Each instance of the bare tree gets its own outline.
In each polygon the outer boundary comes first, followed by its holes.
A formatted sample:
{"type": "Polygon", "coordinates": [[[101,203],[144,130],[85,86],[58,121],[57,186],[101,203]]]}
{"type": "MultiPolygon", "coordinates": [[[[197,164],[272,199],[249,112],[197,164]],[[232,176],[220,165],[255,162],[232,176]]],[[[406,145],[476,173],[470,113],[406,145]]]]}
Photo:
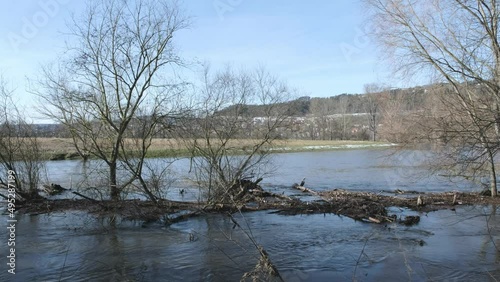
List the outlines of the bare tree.
{"type": "MultiPolygon", "coordinates": [[[[434,155],[431,164],[433,170],[438,171],[447,170],[451,176],[460,176],[470,180],[476,180],[486,185],[488,183],[483,183],[487,172],[491,169],[490,164],[488,150],[483,147],[482,142],[483,138],[477,131],[477,124],[474,124],[471,119],[463,115],[460,100],[454,95],[450,95],[453,91],[450,85],[437,85],[430,90],[432,94],[427,97],[426,106],[422,112],[413,113],[412,117],[405,120],[404,123],[411,126],[412,130],[405,134],[406,142],[420,142],[425,139],[441,146],[435,146],[438,154],[434,155]]],[[[480,88],[475,90],[480,93],[480,88]]]]}
{"type": "MultiPolygon", "coordinates": [[[[13,171],[15,174],[15,190],[17,195],[16,200],[17,202],[33,200],[43,198],[38,194],[38,190],[41,179],[41,174],[44,167],[44,163],[41,149],[32,124],[28,123],[20,110],[12,99],[13,91],[9,88],[7,80],[2,76],[0,79],[0,165],[7,171],[13,171]]],[[[7,185],[7,179],[0,177],[0,184],[7,185]]]]}
{"type": "Polygon", "coordinates": [[[339,97],[337,105],[337,111],[341,116],[340,120],[341,132],[341,140],[347,140],[350,138],[351,120],[351,114],[349,110],[349,96],[347,95],[343,95],[339,97]]]}
{"type": "Polygon", "coordinates": [[[447,93],[457,105],[453,105],[459,115],[454,120],[455,126],[466,128],[465,132],[474,132],[474,139],[455,139],[455,144],[466,146],[473,159],[461,155],[453,157],[459,164],[478,160],[477,155],[482,155],[481,161],[489,168],[491,196],[496,196],[497,190],[495,159],[498,149],[500,133],[500,113],[499,109],[500,95],[500,59],[499,26],[500,4],[494,0],[483,1],[475,0],[442,0],[422,1],[400,0],[364,0],[372,10],[373,34],[395,64],[395,69],[402,74],[433,77],[437,82],[447,82],[451,88],[447,93]],[[470,141],[474,141],[474,146],[469,146],[470,141]],[[462,145],[459,141],[466,142],[462,145]],[[481,91],[477,91],[477,85],[481,91]]]}
{"type": "Polygon", "coordinates": [[[414,123],[419,119],[424,119],[418,111],[410,110],[412,100],[409,93],[403,92],[401,93],[397,90],[387,90],[387,89],[378,95],[379,113],[379,120],[383,125],[378,132],[379,136],[390,142],[400,143],[411,143],[415,141],[411,136],[416,136],[422,132],[416,131],[417,126],[414,123]]]}
{"type": "Polygon", "coordinates": [[[310,112],[315,115],[314,123],[318,126],[320,138],[323,140],[333,140],[334,133],[335,127],[335,122],[333,118],[334,108],[335,104],[333,103],[333,99],[329,98],[311,98],[310,112]]]}
{"type": "Polygon", "coordinates": [[[292,94],[291,90],[282,82],[261,68],[253,72],[240,71],[236,73],[231,67],[213,75],[207,67],[204,73],[204,82],[200,92],[201,106],[198,114],[184,125],[184,139],[193,156],[192,161],[192,167],[201,186],[206,187],[208,202],[212,204],[228,201],[239,201],[248,191],[248,185],[256,185],[268,171],[266,165],[271,152],[272,146],[276,140],[280,139],[290,123],[291,106],[288,102],[292,94]],[[253,127],[251,138],[247,136],[249,126],[253,127]],[[253,105],[260,105],[257,110],[253,105]]]}
{"type": "Polygon", "coordinates": [[[134,123],[144,123],[144,130],[140,137],[140,151],[135,156],[144,157],[159,124],[172,115],[177,115],[175,104],[170,101],[181,92],[183,84],[178,82],[172,69],[182,63],[173,45],[173,38],[176,33],[187,26],[188,22],[181,14],[177,5],[168,1],[157,0],[149,1],[125,1],[114,0],[93,2],[87,8],[81,19],[75,19],[69,27],[72,39],[75,45],[68,48],[68,60],[56,69],[52,68],[45,68],[37,92],[42,101],[42,110],[44,114],[66,126],[73,138],[75,146],[83,155],[89,155],[104,161],[109,169],[109,186],[111,199],[118,200],[123,189],[141,176],[142,159],[132,165],[129,155],[131,148],[138,148],[126,140],[134,123]],[[129,173],[119,181],[117,173],[120,166],[129,173]]]}
{"type": "Polygon", "coordinates": [[[369,84],[364,85],[365,92],[365,96],[368,101],[365,104],[365,110],[367,114],[368,120],[368,128],[371,133],[371,137],[372,141],[376,141],[377,139],[379,119],[380,114],[379,111],[380,105],[379,100],[379,95],[383,88],[380,85],[373,83],[369,84]]]}

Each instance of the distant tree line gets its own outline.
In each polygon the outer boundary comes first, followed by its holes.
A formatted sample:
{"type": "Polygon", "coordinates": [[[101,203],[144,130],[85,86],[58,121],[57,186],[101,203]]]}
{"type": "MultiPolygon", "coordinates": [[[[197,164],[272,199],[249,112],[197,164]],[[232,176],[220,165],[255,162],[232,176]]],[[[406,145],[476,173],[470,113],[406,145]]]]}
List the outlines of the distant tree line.
{"type": "MultiPolygon", "coordinates": [[[[323,140],[377,140],[397,141],[395,127],[402,126],[396,124],[397,119],[412,112],[424,110],[427,96],[432,93],[433,87],[429,86],[404,89],[385,89],[379,85],[376,92],[361,94],[345,94],[324,98],[304,96],[291,101],[265,105],[257,104],[240,104],[230,105],[213,113],[220,116],[231,114],[237,109],[239,115],[245,118],[245,122],[240,125],[248,129],[237,138],[251,138],[255,137],[253,133],[264,124],[264,119],[268,117],[269,109],[279,107],[286,108],[290,127],[280,129],[280,138],[323,140]],[[381,125],[379,137],[372,133],[378,130],[381,125]]],[[[70,134],[62,124],[33,124],[33,132],[38,137],[47,137],[70,138],[70,134]]],[[[168,132],[181,125],[175,116],[165,116],[161,123],[163,127],[158,129],[154,136],[156,138],[165,138],[171,136],[168,132]]],[[[151,117],[143,116],[129,122],[130,129],[127,133],[129,137],[139,137],[142,124],[139,120],[144,120],[151,117]]],[[[199,117],[182,116],[183,120],[196,119],[199,117]]]]}

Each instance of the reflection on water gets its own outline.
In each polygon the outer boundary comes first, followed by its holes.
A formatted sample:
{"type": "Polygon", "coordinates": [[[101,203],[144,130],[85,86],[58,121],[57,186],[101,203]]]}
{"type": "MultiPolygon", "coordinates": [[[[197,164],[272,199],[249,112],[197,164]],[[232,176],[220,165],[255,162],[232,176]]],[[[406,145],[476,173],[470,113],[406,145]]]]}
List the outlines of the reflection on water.
{"type": "MultiPolygon", "coordinates": [[[[236,228],[226,215],[209,215],[178,223],[167,228],[159,225],[150,225],[144,228],[138,223],[117,221],[113,227],[107,219],[96,219],[84,213],[74,212],[34,216],[23,215],[18,217],[17,241],[17,273],[14,281],[238,281],[245,271],[250,271],[258,260],[257,253],[248,235],[264,246],[271,258],[287,281],[348,281],[355,278],[361,281],[486,281],[493,277],[500,278],[499,252],[495,249],[493,242],[499,243],[500,220],[495,209],[485,208],[463,207],[454,212],[447,210],[430,213],[416,226],[380,225],[360,223],[348,218],[330,215],[283,216],[266,212],[249,213],[235,217],[245,229],[236,228]],[[190,240],[190,233],[194,235],[194,240],[190,240]]],[[[12,276],[3,270],[0,274],[0,280],[5,281],[12,276]]],[[[0,220],[0,228],[5,237],[6,222],[0,220]]],[[[2,257],[1,264],[6,266],[6,258],[2,257]]],[[[4,255],[6,246],[2,244],[1,249],[4,255]]]]}

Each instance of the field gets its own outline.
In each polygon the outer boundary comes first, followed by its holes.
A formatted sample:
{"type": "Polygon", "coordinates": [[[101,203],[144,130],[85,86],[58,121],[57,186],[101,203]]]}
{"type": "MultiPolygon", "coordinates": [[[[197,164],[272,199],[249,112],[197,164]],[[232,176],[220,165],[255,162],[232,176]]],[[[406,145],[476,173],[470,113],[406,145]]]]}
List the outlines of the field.
{"type": "MultiPolygon", "coordinates": [[[[391,146],[392,144],[380,142],[360,141],[321,140],[280,140],[275,142],[271,149],[275,152],[295,152],[304,151],[327,150],[350,149],[371,147],[370,148],[391,146]]],[[[38,138],[44,156],[49,159],[63,159],[72,158],[76,152],[71,139],[67,138],[38,138]]],[[[162,139],[158,138],[153,140],[148,153],[148,157],[184,156],[190,155],[183,140],[168,139],[162,139]]],[[[246,149],[253,146],[258,141],[254,140],[244,140],[236,139],[229,142],[228,147],[232,149],[236,152],[239,150],[242,152],[246,149]]],[[[135,140],[129,139],[127,141],[133,149],[135,140]]],[[[199,144],[204,144],[200,139],[199,144]]]]}

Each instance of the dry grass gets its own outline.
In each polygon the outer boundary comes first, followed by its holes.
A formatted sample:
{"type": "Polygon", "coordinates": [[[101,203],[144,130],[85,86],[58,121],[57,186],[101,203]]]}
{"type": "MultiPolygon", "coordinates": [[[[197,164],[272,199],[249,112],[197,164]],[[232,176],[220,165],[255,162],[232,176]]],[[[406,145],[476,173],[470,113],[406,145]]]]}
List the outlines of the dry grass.
{"type": "MultiPolygon", "coordinates": [[[[375,146],[384,144],[379,142],[361,141],[317,140],[277,140],[274,145],[276,152],[285,151],[299,151],[322,150],[342,149],[346,146],[375,146]]],[[[181,140],[157,138],[153,140],[148,157],[158,157],[176,155],[188,155],[188,151],[185,142],[181,140]]],[[[74,147],[70,138],[38,138],[43,153],[48,156],[55,154],[65,154],[77,152],[74,147]]],[[[251,147],[260,142],[260,140],[236,139],[228,142],[228,147],[237,150],[243,150],[251,147]]],[[[133,148],[136,140],[129,139],[125,141],[133,148]]],[[[197,140],[198,144],[203,144],[204,140],[197,140]]]]}
{"type": "Polygon", "coordinates": [[[300,147],[317,146],[334,146],[357,145],[366,145],[383,144],[385,143],[366,141],[341,140],[289,140],[285,141],[278,141],[277,146],[284,146],[294,148],[300,147]]]}
{"type": "Polygon", "coordinates": [[[39,143],[42,150],[42,151],[47,152],[71,152],[75,151],[73,144],[72,139],[68,138],[38,138],[39,143]]]}

